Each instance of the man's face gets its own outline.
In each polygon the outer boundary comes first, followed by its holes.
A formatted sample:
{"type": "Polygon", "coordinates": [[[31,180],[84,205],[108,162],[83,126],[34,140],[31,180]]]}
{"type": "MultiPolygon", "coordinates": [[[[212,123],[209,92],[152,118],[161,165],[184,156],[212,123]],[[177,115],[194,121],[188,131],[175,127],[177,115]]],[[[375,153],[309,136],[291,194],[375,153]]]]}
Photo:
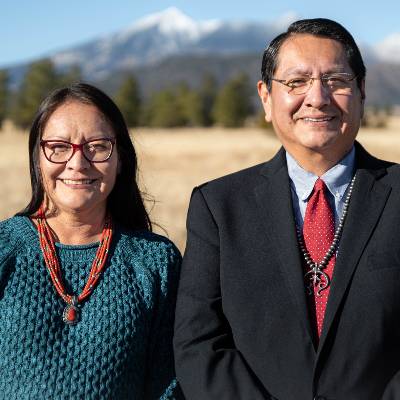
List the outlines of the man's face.
{"type": "MultiPolygon", "coordinates": [[[[335,94],[322,85],[321,80],[315,80],[307,93],[300,95],[293,94],[288,87],[276,81],[272,81],[272,88],[269,93],[264,83],[258,82],[258,88],[265,112],[267,121],[272,122],[276,133],[286,150],[293,155],[315,152],[341,158],[351,148],[358,131],[363,111],[363,95],[357,85],[356,79],[351,82],[351,94],[335,94]]],[[[342,44],[334,40],[307,34],[297,34],[285,41],[280,48],[274,78],[285,80],[307,76],[319,78],[324,74],[339,72],[355,75],[347,61],[342,44]]]]}

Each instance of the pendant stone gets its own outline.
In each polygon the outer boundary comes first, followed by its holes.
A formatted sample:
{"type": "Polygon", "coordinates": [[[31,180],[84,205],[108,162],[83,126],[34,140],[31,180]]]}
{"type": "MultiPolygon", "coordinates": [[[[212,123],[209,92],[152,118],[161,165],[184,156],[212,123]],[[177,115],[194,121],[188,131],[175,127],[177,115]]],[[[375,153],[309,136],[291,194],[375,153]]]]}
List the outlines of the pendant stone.
{"type": "Polygon", "coordinates": [[[79,309],[77,306],[77,301],[74,299],[72,302],[72,304],[68,304],[65,308],[63,312],[63,321],[68,325],[74,325],[78,323],[79,321],[80,314],[79,309]]]}

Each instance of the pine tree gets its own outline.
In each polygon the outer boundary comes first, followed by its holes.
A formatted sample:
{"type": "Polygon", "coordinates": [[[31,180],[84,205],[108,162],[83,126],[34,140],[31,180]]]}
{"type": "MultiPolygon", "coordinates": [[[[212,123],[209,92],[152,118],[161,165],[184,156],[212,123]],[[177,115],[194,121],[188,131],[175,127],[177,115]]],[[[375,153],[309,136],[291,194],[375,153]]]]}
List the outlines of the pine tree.
{"type": "Polygon", "coordinates": [[[8,75],[7,71],[1,69],[0,74],[0,129],[7,114],[7,107],[9,91],[8,90],[8,75]]]}
{"type": "Polygon", "coordinates": [[[214,105],[213,114],[216,123],[225,127],[238,127],[243,126],[246,119],[250,114],[252,109],[251,104],[251,100],[248,79],[244,74],[240,74],[240,75],[232,79],[225,84],[218,94],[214,105]]]}
{"type": "Polygon", "coordinates": [[[199,93],[189,88],[186,83],[181,83],[178,87],[175,93],[177,101],[178,113],[180,113],[182,117],[182,124],[188,126],[200,126],[204,125],[204,118],[202,106],[202,101],[201,97],[199,93]]]}
{"type": "Polygon", "coordinates": [[[176,93],[170,89],[166,89],[156,93],[152,97],[146,111],[148,118],[149,126],[160,127],[164,127],[168,128],[171,127],[184,126],[186,121],[177,97],[176,93]]]}
{"type": "Polygon", "coordinates": [[[59,84],[58,77],[53,64],[49,58],[35,62],[30,65],[17,94],[15,106],[12,114],[12,118],[15,124],[23,128],[29,127],[42,100],[59,84]]]}
{"type": "Polygon", "coordinates": [[[202,126],[210,126],[214,123],[212,111],[214,107],[215,102],[218,90],[217,80],[210,74],[208,74],[203,77],[201,85],[199,91],[199,95],[201,99],[202,109],[202,126]]]}
{"type": "Polygon", "coordinates": [[[184,114],[186,118],[187,125],[192,126],[206,126],[206,122],[204,113],[203,104],[202,98],[200,93],[192,90],[187,93],[185,100],[184,107],[184,114]]]}
{"type": "Polygon", "coordinates": [[[137,81],[133,75],[128,75],[123,81],[118,91],[115,96],[115,101],[122,113],[128,126],[130,127],[134,127],[138,125],[140,120],[141,106],[141,101],[139,91],[139,87],[137,81]]]}
{"type": "Polygon", "coordinates": [[[58,80],[58,86],[66,86],[72,84],[72,83],[81,81],[82,77],[82,75],[81,68],[77,65],[73,65],[64,73],[59,75],[58,80]]]}

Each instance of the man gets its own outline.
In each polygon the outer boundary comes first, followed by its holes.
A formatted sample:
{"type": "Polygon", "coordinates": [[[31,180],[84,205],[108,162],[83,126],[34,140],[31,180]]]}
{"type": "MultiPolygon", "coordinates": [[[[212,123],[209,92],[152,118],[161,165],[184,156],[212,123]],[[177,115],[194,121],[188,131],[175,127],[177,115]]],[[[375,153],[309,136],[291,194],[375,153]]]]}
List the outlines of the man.
{"type": "MultiPolygon", "coordinates": [[[[267,399],[290,400],[380,400],[388,383],[400,367],[400,174],[398,166],[372,157],[355,140],[363,113],[365,69],[360,53],[351,35],[338,23],[325,19],[295,21],[286,32],[274,39],[264,53],[261,80],[257,85],[267,121],[271,121],[283,147],[273,159],[265,163],[216,180],[194,189],[190,205],[187,225],[188,237],[178,296],[174,339],[177,376],[187,400],[256,400],[267,399]]],[[[392,397],[396,390],[388,387],[392,397]]]]}

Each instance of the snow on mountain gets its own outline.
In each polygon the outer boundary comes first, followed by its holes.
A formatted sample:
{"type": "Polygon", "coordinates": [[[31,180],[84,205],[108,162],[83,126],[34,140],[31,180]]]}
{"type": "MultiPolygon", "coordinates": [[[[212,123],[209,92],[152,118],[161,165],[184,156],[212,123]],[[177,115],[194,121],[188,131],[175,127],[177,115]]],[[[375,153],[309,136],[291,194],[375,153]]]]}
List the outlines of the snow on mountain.
{"type": "Polygon", "coordinates": [[[301,17],[300,15],[293,11],[288,11],[275,20],[273,23],[274,28],[279,32],[286,30],[289,25],[293,22],[302,18],[301,17]]]}
{"type": "MultiPolygon", "coordinates": [[[[121,31],[48,55],[59,69],[64,70],[74,65],[78,65],[81,69],[84,77],[92,81],[103,79],[118,71],[159,64],[162,60],[174,56],[202,55],[213,54],[222,55],[245,54],[260,54],[272,38],[286,29],[289,24],[301,17],[293,12],[289,12],[271,21],[259,22],[214,20],[196,21],[173,6],[163,11],[152,14],[133,22],[131,25],[121,31]]],[[[367,63],[372,62],[387,61],[400,63],[400,33],[390,36],[375,46],[365,45],[362,50],[367,63]]],[[[20,80],[21,72],[26,66],[21,64],[13,69],[19,73],[12,73],[16,81],[20,80]]]]}
{"type": "Polygon", "coordinates": [[[55,53],[51,57],[53,61],[61,70],[76,64],[80,65],[85,77],[95,80],[103,77],[107,72],[157,63],[163,59],[174,55],[191,54],[221,53],[228,54],[243,52],[254,52],[261,51],[265,45],[278,31],[277,25],[281,26],[291,18],[286,15],[281,19],[272,23],[228,22],[217,20],[195,21],[175,7],[171,7],[161,12],[149,15],[135,22],[130,26],[116,33],[67,50],[55,53]]]}
{"type": "Polygon", "coordinates": [[[390,63],[394,63],[396,64],[400,63],[400,33],[393,33],[385,38],[383,41],[374,46],[374,50],[379,59],[386,62],[390,63]]]}
{"type": "Polygon", "coordinates": [[[196,52],[196,44],[206,37],[224,28],[224,22],[217,20],[210,20],[197,22],[186,15],[176,8],[172,7],[164,11],[146,16],[121,31],[103,38],[63,51],[55,53],[51,57],[54,63],[60,68],[65,68],[78,63],[83,71],[84,75],[89,76],[93,79],[99,78],[98,73],[108,70],[115,70],[154,63],[168,56],[190,52],[196,52]]]}
{"type": "Polygon", "coordinates": [[[161,33],[168,35],[184,34],[191,39],[197,39],[201,35],[216,29],[220,26],[220,20],[213,20],[197,22],[185,14],[175,7],[171,7],[161,12],[149,15],[133,23],[132,26],[127,28],[119,34],[119,38],[123,39],[135,33],[155,28],[161,33]]]}

